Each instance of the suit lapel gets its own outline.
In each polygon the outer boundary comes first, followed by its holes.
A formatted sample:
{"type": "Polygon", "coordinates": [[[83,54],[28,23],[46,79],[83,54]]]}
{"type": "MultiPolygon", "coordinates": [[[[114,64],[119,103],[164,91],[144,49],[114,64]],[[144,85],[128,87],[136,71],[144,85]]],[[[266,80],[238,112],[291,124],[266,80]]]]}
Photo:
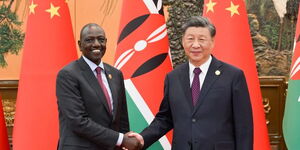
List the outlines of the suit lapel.
{"type": "Polygon", "coordinates": [[[219,77],[219,76],[215,74],[216,70],[222,71],[219,68],[223,65],[214,57],[212,57],[212,61],[210,65],[207,73],[203,84],[200,93],[200,97],[199,95],[198,101],[195,107],[194,112],[195,113],[202,103],[206,100],[205,98],[215,82],[219,77]]]}
{"type": "Polygon", "coordinates": [[[193,107],[192,100],[192,97],[190,87],[189,71],[189,67],[188,62],[184,64],[183,65],[179,73],[180,78],[181,86],[184,91],[186,98],[188,104],[192,111],[193,107]]]}
{"type": "Polygon", "coordinates": [[[93,72],[88,65],[84,60],[82,57],[78,60],[81,69],[81,73],[82,73],[84,77],[95,92],[98,96],[99,98],[99,102],[100,102],[105,106],[106,110],[109,114],[111,114],[109,110],[108,105],[106,101],[106,98],[98,82],[98,81],[93,72]]]}
{"type": "Polygon", "coordinates": [[[112,96],[113,106],[113,110],[114,110],[113,114],[114,118],[117,111],[116,109],[118,108],[117,105],[118,107],[118,103],[116,90],[116,86],[117,85],[113,84],[113,81],[115,78],[116,77],[111,70],[105,63],[104,65],[105,69],[103,70],[105,70],[105,74],[110,88],[112,96]]]}

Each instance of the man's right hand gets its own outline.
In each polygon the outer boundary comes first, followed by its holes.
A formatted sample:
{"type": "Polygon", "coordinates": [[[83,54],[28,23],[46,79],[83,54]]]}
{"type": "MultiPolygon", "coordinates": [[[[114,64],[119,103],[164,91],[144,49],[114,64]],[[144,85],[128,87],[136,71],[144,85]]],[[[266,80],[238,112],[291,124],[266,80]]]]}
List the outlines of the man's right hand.
{"type": "Polygon", "coordinates": [[[138,150],[142,149],[142,146],[139,140],[133,136],[131,137],[129,137],[129,134],[131,134],[131,132],[129,132],[125,134],[123,140],[122,144],[120,145],[124,148],[122,149],[131,150],[138,150]]]}
{"type": "Polygon", "coordinates": [[[128,136],[130,137],[134,137],[139,141],[143,148],[144,144],[144,140],[143,138],[140,134],[133,132],[129,132],[128,136]]]}

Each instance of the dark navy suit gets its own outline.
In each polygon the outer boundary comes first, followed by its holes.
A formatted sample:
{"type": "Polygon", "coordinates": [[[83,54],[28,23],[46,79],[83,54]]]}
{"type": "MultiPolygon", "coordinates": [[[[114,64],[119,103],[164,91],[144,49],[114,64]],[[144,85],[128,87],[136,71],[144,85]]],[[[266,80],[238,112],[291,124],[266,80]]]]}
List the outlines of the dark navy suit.
{"type": "Polygon", "coordinates": [[[156,141],[170,130],[174,128],[172,146],[172,150],[253,150],[253,129],[252,110],[247,85],[243,71],[237,68],[218,60],[212,56],[212,60],[203,84],[197,104],[193,106],[190,88],[189,69],[188,62],[179,66],[167,75],[165,79],[164,96],[159,111],[150,126],[143,130],[141,134],[145,142],[145,147],[147,147],[156,141]],[[221,73],[216,73],[216,71],[221,73]]]}

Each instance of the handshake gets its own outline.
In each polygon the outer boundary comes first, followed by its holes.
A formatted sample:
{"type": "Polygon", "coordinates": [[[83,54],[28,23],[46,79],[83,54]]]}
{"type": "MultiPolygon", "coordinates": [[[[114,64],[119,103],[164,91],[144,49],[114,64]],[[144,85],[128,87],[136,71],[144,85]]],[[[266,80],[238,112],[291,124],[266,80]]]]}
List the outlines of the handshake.
{"type": "Polygon", "coordinates": [[[144,144],[144,140],[142,136],[140,134],[130,131],[131,132],[127,132],[124,136],[123,141],[121,145],[122,149],[125,150],[141,150],[143,148],[144,144]]]}

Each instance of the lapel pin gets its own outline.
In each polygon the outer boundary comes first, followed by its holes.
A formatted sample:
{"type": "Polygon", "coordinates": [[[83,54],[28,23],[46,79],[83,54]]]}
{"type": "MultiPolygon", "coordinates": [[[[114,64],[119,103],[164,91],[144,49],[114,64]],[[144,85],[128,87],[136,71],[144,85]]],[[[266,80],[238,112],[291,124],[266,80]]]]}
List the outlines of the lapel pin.
{"type": "Polygon", "coordinates": [[[219,76],[221,73],[219,70],[216,70],[215,73],[215,75],[219,76]]]}
{"type": "Polygon", "coordinates": [[[109,79],[112,79],[112,75],[110,74],[108,75],[109,79]]]}

